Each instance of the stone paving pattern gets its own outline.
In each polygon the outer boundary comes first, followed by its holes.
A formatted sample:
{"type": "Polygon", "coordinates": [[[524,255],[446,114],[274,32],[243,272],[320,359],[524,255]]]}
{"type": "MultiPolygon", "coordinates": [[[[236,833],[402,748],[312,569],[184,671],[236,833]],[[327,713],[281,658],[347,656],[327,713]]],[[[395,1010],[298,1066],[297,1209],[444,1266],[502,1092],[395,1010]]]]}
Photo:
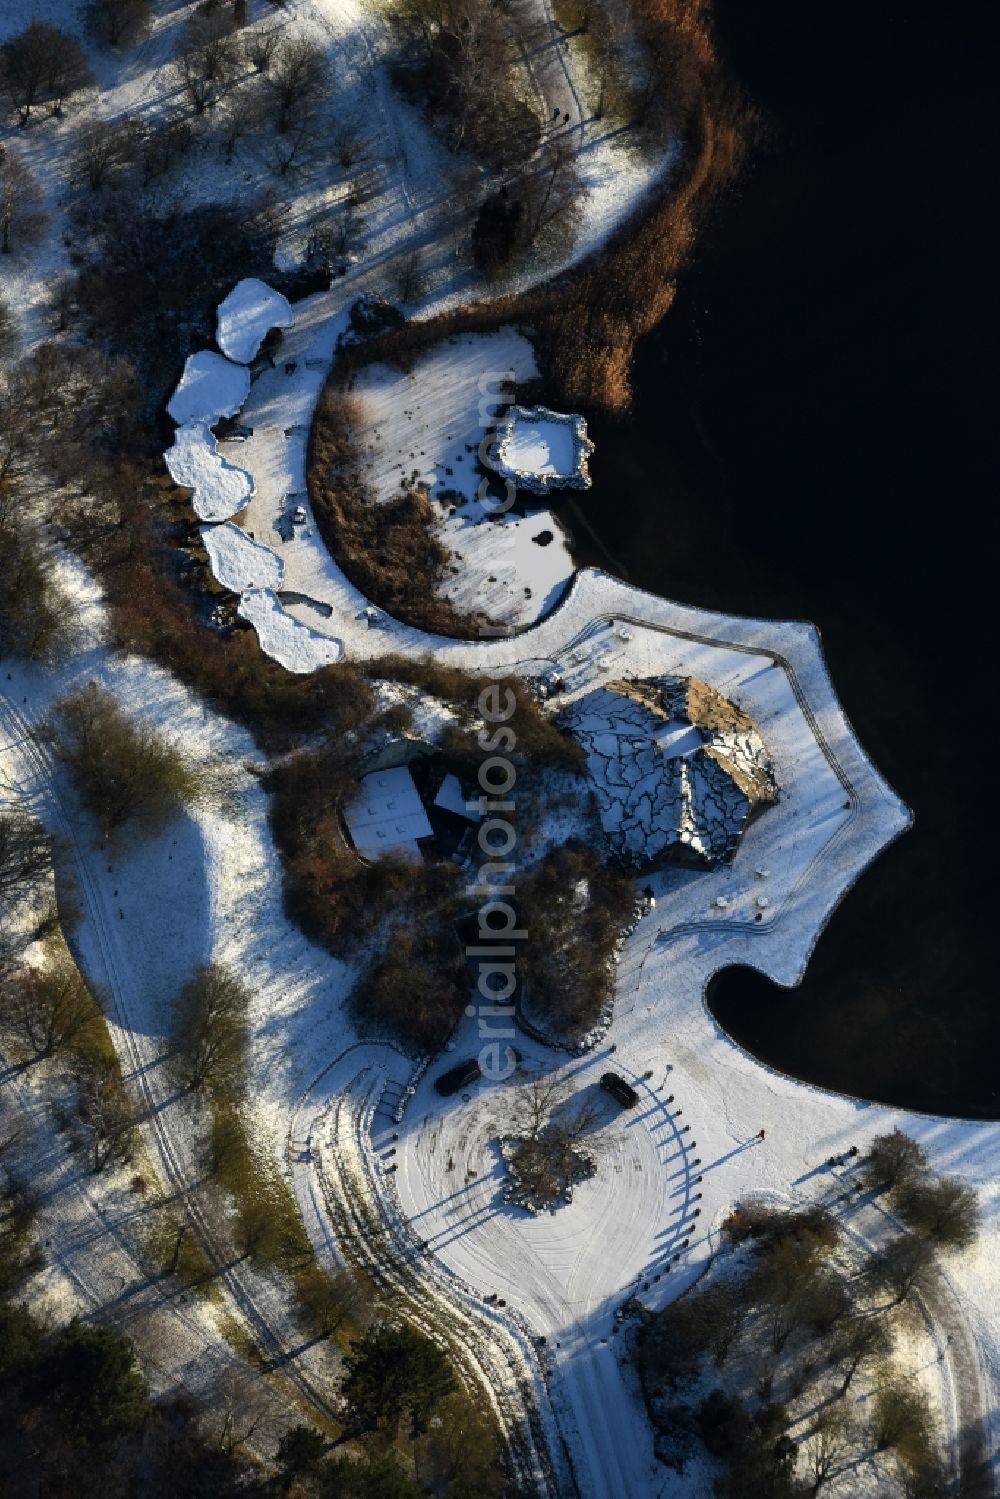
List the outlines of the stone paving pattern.
{"type": "Polygon", "coordinates": [[[751,718],[713,688],[693,677],[662,677],[640,681],[614,681],[583,696],[564,713],[562,720],[584,746],[604,829],[613,853],[626,866],[641,870],[675,856],[710,866],[731,858],[750,819],[777,800],[777,787],[770,757],[751,718]]]}

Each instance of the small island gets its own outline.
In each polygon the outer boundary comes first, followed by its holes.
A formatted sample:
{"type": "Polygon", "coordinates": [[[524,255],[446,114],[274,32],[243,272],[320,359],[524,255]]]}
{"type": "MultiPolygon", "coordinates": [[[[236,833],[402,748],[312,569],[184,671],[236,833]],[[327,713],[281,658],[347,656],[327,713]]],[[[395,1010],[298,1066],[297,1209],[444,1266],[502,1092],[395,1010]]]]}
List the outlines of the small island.
{"type": "Polygon", "coordinates": [[[497,424],[495,437],[487,455],[487,463],[496,473],[516,486],[537,495],[546,495],[553,489],[589,489],[592,484],[587,465],[595,444],[588,438],[586,420],[580,415],[558,413],[543,406],[525,407],[514,405],[497,424]]]}

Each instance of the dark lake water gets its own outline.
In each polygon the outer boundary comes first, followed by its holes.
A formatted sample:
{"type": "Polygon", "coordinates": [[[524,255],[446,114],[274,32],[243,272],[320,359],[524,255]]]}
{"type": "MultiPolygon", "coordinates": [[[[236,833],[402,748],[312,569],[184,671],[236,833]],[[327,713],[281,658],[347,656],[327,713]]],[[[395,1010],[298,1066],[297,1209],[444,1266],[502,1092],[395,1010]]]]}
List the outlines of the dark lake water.
{"type": "Polygon", "coordinates": [[[634,416],[628,424],[593,423],[595,488],[583,503],[601,544],[633,581],[679,599],[744,612],[807,617],[819,624],[836,686],[868,752],[916,812],[916,828],[873,866],[832,919],[801,987],[787,992],[744,970],[728,970],[712,986],[712,1011],[738,1040],[774,1064],[823,1084],[931,1110],[1000,1117],[1000,1010],[995,995],[997,742],[995,718],[997,243],[996,166],[1000,136],[995,106],[1000,10],[995,4],[833,3],[824,0],[717,0],[718,30],[728,65],[758,106],[766,129],[740,182],[713,213],[670,315],[639,351],[634,416]]]}

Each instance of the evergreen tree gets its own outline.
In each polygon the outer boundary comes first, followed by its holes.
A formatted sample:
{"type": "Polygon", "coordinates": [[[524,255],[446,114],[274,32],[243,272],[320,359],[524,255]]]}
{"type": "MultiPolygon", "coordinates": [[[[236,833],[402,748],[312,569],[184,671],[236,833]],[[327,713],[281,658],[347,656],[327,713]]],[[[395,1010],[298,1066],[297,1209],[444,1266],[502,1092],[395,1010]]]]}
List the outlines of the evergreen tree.
{"type": "Polygon", "coordinates": [[[354,1430],[359,1433],[385,1429],[394,1435],[404,1412],[409,1412],[411,1437],[415,1438],[425,1431],[436,1404],[454,1388],[454,1378],[446,1354],[428,1338],[408,1327],[383,1323],[373,1325],[354,1345],[346,1361],[348,1373],[342,1389],[354,1430]]]}
{"type": "Polygon", "coordinates": [[[37,1385],[56,1409],[66,1430],[84,1445],[102,1445],[140,1426],[149,1414],[148,1389],[136,1366],[131,1342],[108,1327],[87,1326],[76,1317],[58,1334],[37,1368],[37,1385]]]}

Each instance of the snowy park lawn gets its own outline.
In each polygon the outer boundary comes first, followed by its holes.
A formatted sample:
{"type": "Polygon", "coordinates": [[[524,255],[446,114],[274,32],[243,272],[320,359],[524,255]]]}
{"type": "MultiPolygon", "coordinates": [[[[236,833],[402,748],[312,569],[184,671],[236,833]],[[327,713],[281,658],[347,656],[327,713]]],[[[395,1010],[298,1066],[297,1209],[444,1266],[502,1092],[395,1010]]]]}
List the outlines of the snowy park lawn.
{"type": "Polygon", "coordinates": [[[291,306],[283,295],[256,278],[246,278],[238,283],[219,306],[217,316],[217,342],[223,354],[237,363],[250,364],[267,334],[272,328],[286,328],[292,325],[293,317],[291,306]]]}
{"type": "Polygon", "coordinates": [[[175,483],[193,490],[191,502],[196,514],[200,519],[211,522],[227,520],[245,508],[254,492],[254,480],[245,470],[231,463],[219,453],[215,439],[205,421],[188,421],[177,429],[172,446],[164,455],[166,466],[175,483]]]}

